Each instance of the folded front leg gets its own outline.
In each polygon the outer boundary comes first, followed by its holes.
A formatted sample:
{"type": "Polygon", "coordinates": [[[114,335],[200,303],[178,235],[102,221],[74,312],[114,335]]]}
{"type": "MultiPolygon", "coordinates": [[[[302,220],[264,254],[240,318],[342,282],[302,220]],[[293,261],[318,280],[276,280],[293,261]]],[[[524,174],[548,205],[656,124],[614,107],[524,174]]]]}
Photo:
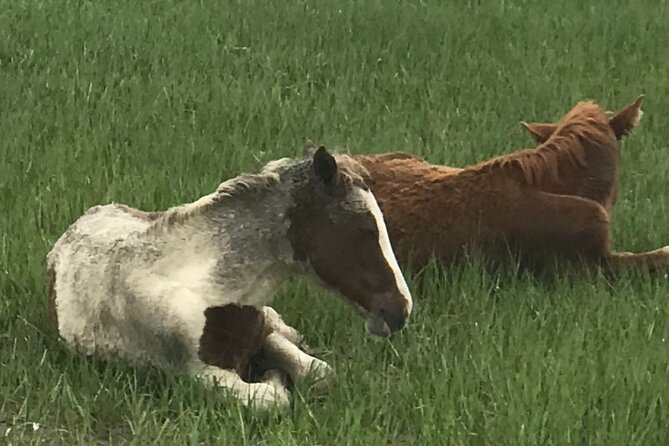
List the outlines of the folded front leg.
{"type": "Polygon", "coordinates": [[[191,369],[192,374],[206,384],[214,386],[219,386],[227,390],[244,405],[262,409],[280,408],[288,406],[289,402],[289,394],[285,386],[285,382],[280,371],[276,370],[268,370],[263,377],[262,382],[256,383],[248,383],[242,380],[235,371],[223,369],[214,366],[210,366],[203,364],[195,364],[191,369]]]}
{"type": "Polygon", "coordinates": [[[285,338],[294,344],[301,344],[303,340],[301,334],[294,328],[286,324],[278,313],[272,308],[268,306],[264,306],[262,310],[263,312],[265,324],[270,327],[271,331],[279,333],[285,338]]]}
{"type": "Polygon", "coordinates": [[[265,363],[288,373],[293,380],[295,381],[307,378],[313,378],[319,386],[325,384],[333,374],[332,368],[326,362],[311,356],[303,351],[295,344],[278,332],[275,332],[268,335],[262,348],[261,354],[265,363]]]}

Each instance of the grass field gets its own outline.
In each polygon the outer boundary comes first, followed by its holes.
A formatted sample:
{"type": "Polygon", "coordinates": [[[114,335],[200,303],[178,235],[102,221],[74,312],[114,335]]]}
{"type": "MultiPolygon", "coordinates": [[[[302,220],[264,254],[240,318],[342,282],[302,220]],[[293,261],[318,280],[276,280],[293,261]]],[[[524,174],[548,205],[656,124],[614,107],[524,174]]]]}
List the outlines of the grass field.
{"type": "Polygon", "coordinates": [[[613,226],[614,246],[631,251],[669,245],[667,174],[669,170],[669,2],[662,0],[522,1],[222,1],[0,1],[0,444],[442,445],[669,445],[669,281],[633,272],[611,284],[596,274],[563,275],[553,282],[484,273],[475,263],[444,271],[432,270],[421,288],[414,287],[415,312],[408,327],[386,343],[367,337],[362,323],[345,305],[318,289],[297,282],[282,288],[275,305],[337,371],[336,382],[324,397],[298,385],[288,412],[260,417],[183,377],[73,356],[61,344],[47,320],[43,260],[53,241],[90,205],[115,201],[146,209],[162,209],[209,193],[224,179],[278,157],[297,156],[307,136],[338,151],[357,153],[409,150],[440,163],[466,164],[531,144],[517,124],[519,120],[555,120],[580,99],[592,98],[613,110],[646,93],[645,115],[640,127],[621,147],[622,188],[613,226]]]}

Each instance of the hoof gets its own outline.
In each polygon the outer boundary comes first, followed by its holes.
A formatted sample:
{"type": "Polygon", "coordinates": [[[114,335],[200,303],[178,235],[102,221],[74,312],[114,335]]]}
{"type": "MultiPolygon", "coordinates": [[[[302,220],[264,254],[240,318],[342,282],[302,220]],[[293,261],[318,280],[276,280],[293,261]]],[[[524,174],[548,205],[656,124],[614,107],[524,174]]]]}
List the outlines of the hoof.
{"type": "Polygon", "coordinates": [[[260,410],[269,410],[282,409],[288,407],[290,402],[288,391],[284,387],[279,387],[269,383],[260,383],[256,385],[255,392],[251,396],[249,405],[260,410]]]}
{"type": "Polygon", "coordinates": [[[265,372],[262,377],[261,382],[273,385],[279,387],[285,387],[287,383],[288,379],[287,374],[281,370],[275,369],[270,369],[265,372]]]}
{"type": "Polygon", "coordinates": [[[311,364],[310,369],[307,375],[307,379],[310,383],[311,388],[317,391],[324,391],[334,379],[335,373],[333,368],[324,361],[318,359],[314,359],[311,364]]]}

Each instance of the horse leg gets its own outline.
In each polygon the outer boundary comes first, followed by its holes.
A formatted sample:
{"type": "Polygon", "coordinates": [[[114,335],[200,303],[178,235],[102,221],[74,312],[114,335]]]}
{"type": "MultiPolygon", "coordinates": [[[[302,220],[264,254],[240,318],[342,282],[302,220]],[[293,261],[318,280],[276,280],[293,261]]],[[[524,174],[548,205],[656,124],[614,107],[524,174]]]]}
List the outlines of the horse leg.
{"type": "Polygon", "coordinates": [[[285,381],[281,372],[277,370],[268,370],[263,377],[262,383],[247,383],[234,371],[207,365],[197,361],[191,365],[190,370],[192,375],[206,384],[221,387],[227,390],[244,405],[262,409],[282,408],[289,405],[289,394],[285,386],[285,381]]]}
{"type": "Polygon", "coordinates": [[[268,306],[264,306],[262,310],[263,312],[265,323],[270,327],[271,331],[281,334],[285,338],[294,344],[301,344],[303,339],[301,334],[294,328],[286,324],[278,313],[272,308],[268,306]]]}
{"type": "Polygon", "coordinates": [[[525,234],[533,234],[540,239],[549,240],[557,252],[561,251],[569,257],[569,251],[592,263],[600,264],[610,270],[616,270],[633,267],[639,267],[651,269],[669,268],[669,246],[643,253],[619,252],[611,250],[609,230],[610,224],[609,215],[602,205],[591,200],[576,196],[560,195],[543,192],[537,192],[528,199],[528,208],[523,210],[524,218],[529,226],[520,228],[525,234]]]}
{"type": "Polygon", "coordinates": [[[556,194],[539,191],[525,192],[523,200],[505,217],[504,232],[514,248],[519,250],[523,259],[539,265],[549,265],[555,257],[570,261],[585,261],[591,264],[599,264],[609,252],[609,217],[604,207],[595,201],[577,196],[556,194]]]}
{"type": "Polygon", "coordinates": [[[327,381],[333,373],[332,369],[326,362],[311,356],[303,351],[290,340],[277,332],[273,332],[266,339],[261,352],[264,361],[274,367],[286,372],[295,381],[299,379],[313,378],[319,386],[327,381]]]}

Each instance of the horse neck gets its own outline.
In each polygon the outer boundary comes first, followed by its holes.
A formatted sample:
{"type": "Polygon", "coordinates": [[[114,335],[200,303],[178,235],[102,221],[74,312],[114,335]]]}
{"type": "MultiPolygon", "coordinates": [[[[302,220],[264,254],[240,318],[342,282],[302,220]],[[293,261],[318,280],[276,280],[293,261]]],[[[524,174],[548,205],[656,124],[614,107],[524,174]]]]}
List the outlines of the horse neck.
{"type": "Polygon", "coordinates": [[[271,188],[244,193],[239,196],[226,197],[216,200],[191,221],[189,231],[204,233],[215,253],[216,263],[212,277],[228,298],[230,303],[261,306],[270,302],[273,293],[277,286],[292,275],[295,269],[291,244],[287,236],[289,224],[287,214],[292,202],[289,190],[286,185],[279,184],[271,188]]]}

